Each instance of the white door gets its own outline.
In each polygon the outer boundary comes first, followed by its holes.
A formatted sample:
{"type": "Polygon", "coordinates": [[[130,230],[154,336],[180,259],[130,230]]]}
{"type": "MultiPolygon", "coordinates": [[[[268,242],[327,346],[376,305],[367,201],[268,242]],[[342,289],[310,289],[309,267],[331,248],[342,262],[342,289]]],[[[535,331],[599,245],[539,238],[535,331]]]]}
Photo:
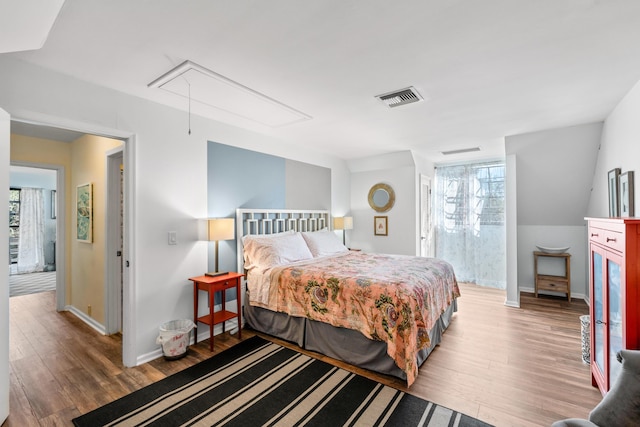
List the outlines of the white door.
{"type": "MultiPolygon", "coordinates": [[[[9,417],[9,390],[10,386],[9,373],[9,311],[8,256],[9,258],[7,243],[0,245],[0,291],[0,425],[9,417]]],[[[0,108],[0,188],[3,195],[0,199],[4,200],[3,204],[7,206],[9,197],[9,174],[10,156],[9,152],[10,142],[10,115],[0,108]]],[[[0,242],[9,242],[8,223],[8,210],[6,206],[0,210],[0,224],[4,224],[0,229],[0,242]]]]}
{"type": "Polygon", "coordinates": [[[433,256],[432,251],[432,225],[431,202],[431,182],[430,178],[424,175],[420,175],[420,216],[421,220],[420,225],[420,237],[421,241],[420,250],[420,255],[424,257],[429,257],[433,256]]]}
{"type": "Polygon", "coordinates": [[[107,153],[107,187],[106,228],[107,244],[105,290],[107,296],[105,300],[106,326],[106,334],[122,332],[123,294],[123,176],[123,145],[107,153]]]}

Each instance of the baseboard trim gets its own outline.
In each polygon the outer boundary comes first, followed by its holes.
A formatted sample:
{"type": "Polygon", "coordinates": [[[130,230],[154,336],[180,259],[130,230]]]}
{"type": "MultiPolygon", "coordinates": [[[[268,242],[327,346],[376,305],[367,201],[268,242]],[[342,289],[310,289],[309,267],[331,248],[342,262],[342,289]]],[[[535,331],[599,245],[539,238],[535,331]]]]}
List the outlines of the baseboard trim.
{"type": "Polygon", "coordinates": [[[73,314],[85,323],[101,334],[106,335],[106,327],[73,306],[67,305],[65,307],[65,311],[68,311],[73,314]]]}
{"type": "Polygon", "coordinates": [[[504,305],[509,307],[516,308],[520,308],[520,305],[518,301],[513,301],[505,300],[504,305]]]}

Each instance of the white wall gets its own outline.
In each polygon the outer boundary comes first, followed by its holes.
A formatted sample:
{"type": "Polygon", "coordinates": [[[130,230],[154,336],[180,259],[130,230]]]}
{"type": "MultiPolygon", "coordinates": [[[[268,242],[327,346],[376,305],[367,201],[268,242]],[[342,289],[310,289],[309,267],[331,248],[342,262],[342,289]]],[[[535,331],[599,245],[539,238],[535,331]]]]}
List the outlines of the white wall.
{"type": "Polygon", "coordinates": [[[418,237],[416,206],[417,202],[416,193],[416,173],[412,154],[407,151],[398,153],[355,160],[348,162],[351,173],[351,213],[353,217],[354,229],[347,232],[347,246],[371,252],[412,255],[416,255],[416,241],[418,237]],[[384,183],[392,187],[395,193],[395,205],[387,212],[376,212],[368,205],[368,194],[371,187],[378,183],[384,183]],[[388,216],[388,236],[374,236],[374,216],[388,216]]]}
{"type": "MultiPolygon", "coordinates": [[[[533,260],[533,251],[537,250],[536,245],[551,247],[570,246],[571,262],[571,289],[572,297],[583,298],[587,293],[588,282],[587,261],[586,230],[584,218],[587,214],[587,209],[603,124],[600,122],[506,137],[506,154],[515,156],[517,164],[516,186],[517,208],[517,273],[519,289],[529,292],[534,291],[533,260]]],[[[564,274],[552,265],[549,273],[564,274]]]]}
{"type": "Polygon", "coordinates": [[[635,179],[635,217],[640,216],[640,102],[640,82],[638,82],[621,101],[607,118],[604,124],[598,158],[593,179],[591,196],[588,204],[587,215],[591,217],[608,217],[608,198],[607,175],[608,171],[615,168],[621,168],[623,173],[627,171],[634,171],[635,179]]]}
{"type": "Polygon", "coordinates": [[[518,225],[584,225],[584,217],[586,213],[602,130],[603,122],[594,123],[511,136],[506,138],[506,149],[508,154],[515,154],[517,158],[518,225]]]}
{"type": "Polygon", "coordinates": [[[615,168],[621,168],[622,172],[634,171],[634,181],[635,217],[640,216],[640,151],[640,86],[639,81],[627,94],[605,120],[601,139],[600,148],[593,178],[591,196],[589,200],[587,212],[587,217],[608,217],[608,185],[607,172],[615,168]]]}
{"type": "MultiPolygon", "coordinates": [[[[588,259],[586,231],[585,226],[553,226],[543,225],[518,226],[518,276],[519,290],[534,293],[534,275],[533,252],[537,243],[549,247],[558,247],[571,246],[568,252],[572,255],[570,259],[571,279],[571,290],[572,298],[585,298],[588,294],[588,259]]],[[[540,274],[564,275],[564,263],[558,259],[552,260],[546,258],[539,260],[539,270],[540,274]]]]}
{"type": "MultiPolygon", "coordinates": [[[[102,131],[108,136],[134,135],[134,141],[126,145],[125,154],[128,158],[125,168],[130,192],[128,208],[131,216],[130,230],[132,234],[129,275],[134,298],[130,312],[132,328],[125,332],[132,341],[132,352],[135,364],[144,361],[159,349],[155,342],[160,324],[168,320],[192,317],[192,287],[187,279],[207,270],[207,243],[198,241],[198,219],[207,217],[207,141],[212,140],[227,144],[332,168],[332,184],[333,206],[338,209],[349,205],[348,193],[337,189],[349,187],[348,172],[343,161],[231,126],[199,117],[191,117],[191,135],[187,134],[185,113],[59,74],[5,56],[0,58],[0,107],[5,109],[14,117],[58,125],[90,133],[102,131]],[[166,232],[177,230],[178,245],[168,246],[166,232]]],[[[238,173],[243,173],[242,165],[238,165],[238,173]]],[[[8,158],[0,160],[8,165],[8,158]]]]}
{"type": "MultiPolygon", "coordinates": [[[[10,386],[9,369],[9,289],[8,278],[9,274],[8,269],[8,245],[3,243],[0,247],[0,260],[4,260],[0,265],[0,424],[2,424],[9,415],[9,390],[10,386]]],[[[9,116],[4,110],[0,109],[0,188],[3,189],[1,194],[5,194],[5,198],[8,202],[9,180],[9,163],[10,125],[9,116]]],[[[9,242],[8,227],[0,227],[0,241],[5,242],[9,242]]],[[[8,224],[8,209],[0,209],[0,224],[8,224]]]]}
{"type": "Polygon", "coordinates": [[[505,220],[506,248],[506,296],[505,305],[513,307],[520,307],[520,294],[518,284],[518,253],[517,244],[518,240],[517,213],[517,157],[513,154],[508,154],[505,160],[505,220]]]}

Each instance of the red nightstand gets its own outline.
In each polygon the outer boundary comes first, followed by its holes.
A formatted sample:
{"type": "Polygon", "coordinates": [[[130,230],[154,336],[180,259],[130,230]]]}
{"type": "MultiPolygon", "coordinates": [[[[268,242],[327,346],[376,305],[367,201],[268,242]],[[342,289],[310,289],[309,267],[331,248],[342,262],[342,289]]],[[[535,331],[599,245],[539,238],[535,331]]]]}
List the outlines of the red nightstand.
{"type": "Polygon", "coordinates": [[[213,351],[214,343],[213,333],[214,325],[222,323],[223,333],[225,329],[225,322],[237,317],[238,325],[238,338],[241,338],[241,280],[244,275],[237,273],[231,272],[226,274],[214,277],[206,276],[201,276],[189,278],[194,283],[194,321],[196,328],[194,344],[197,343],[197,326],[198,322],[206,324],[210,326],[210,351],[213,351]],[[209,314],[204,316],[198,317],[198,291],[201,290],[207,292],[209,297],[209,314]],[[235,288],[237,293],[237,313],[227,311],[225,307],[226,299],[226,290],[235,288]],[[214,297],[217,292],[221,292],[222,296],[221,300],[222,310],[215,312],[214,307],[214,297]]]}

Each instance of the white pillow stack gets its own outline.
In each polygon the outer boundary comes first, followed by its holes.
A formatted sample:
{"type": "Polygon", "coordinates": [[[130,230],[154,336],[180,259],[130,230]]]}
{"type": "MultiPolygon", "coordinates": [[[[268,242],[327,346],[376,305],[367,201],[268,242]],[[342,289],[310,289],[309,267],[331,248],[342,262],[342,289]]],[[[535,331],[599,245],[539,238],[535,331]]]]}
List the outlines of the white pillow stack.
{"type": "Polygon", "coordinates": [[[332,231],[324,229],[316,232],[295,232],[291,231],[282,233],[267,235],[247,235],[242,238],[244,249],[244,268],[248,270],[254,268],[266,269],[303,260],[336,254],[349,251],[332,231]]]}

